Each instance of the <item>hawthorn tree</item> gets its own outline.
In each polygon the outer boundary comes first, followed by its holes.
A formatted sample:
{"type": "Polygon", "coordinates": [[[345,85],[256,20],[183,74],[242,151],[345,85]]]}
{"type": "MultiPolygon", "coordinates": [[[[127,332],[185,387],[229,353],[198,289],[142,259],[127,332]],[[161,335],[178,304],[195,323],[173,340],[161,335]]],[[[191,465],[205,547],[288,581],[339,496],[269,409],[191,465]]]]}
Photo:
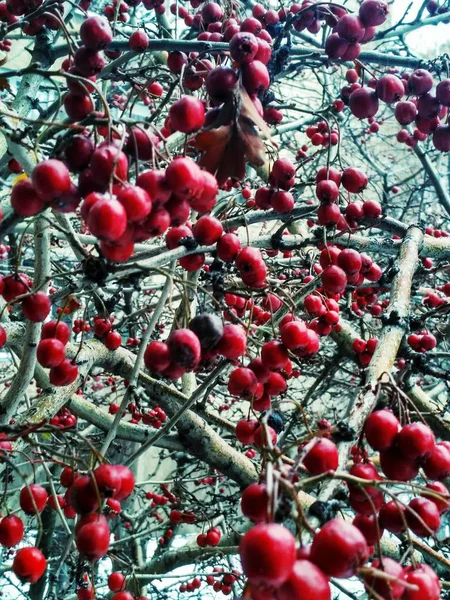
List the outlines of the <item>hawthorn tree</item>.
{"type": "Polygon", "coordinates": [[[58,600],[127,600],[231,597],[255,600],[325,600],[351,598],[434,600],[450,597],[446,477],[450,476],[450,423],[447,412],[449,380],[450,245],[449,214],[450,90],[448,44],[450,9],[446,2],[432,0],[393,19],[396,6],[373,0],[344,4],[303,0],[302,4],[182,1],[167,6],[163,0],[92,1],[10,0],[0,2],[1,40],[0,168],[2,177],[0,375],[1,597],[58,600]],[[443,38],[442,54],[422,58],[409,40],[414,31],[443,38]]]}

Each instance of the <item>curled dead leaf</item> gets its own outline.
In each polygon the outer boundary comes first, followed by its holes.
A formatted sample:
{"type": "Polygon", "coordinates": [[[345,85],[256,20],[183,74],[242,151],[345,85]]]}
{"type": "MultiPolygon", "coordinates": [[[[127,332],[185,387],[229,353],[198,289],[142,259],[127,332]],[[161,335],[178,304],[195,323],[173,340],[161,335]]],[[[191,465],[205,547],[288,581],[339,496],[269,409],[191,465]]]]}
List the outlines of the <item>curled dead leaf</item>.
{"type": "Polygon", "coordinates": [[[246,172],[246,162],[258,169],[258,172],[265,173],[269,170],[262,168],[268,163],[265,146],[260,131],[269,142],[271,142],[270,130],[257,111],[251,99],[245,89],[241,87],[218,111],[212,124],[198,133],[193,140],[193,146],[203,153],[198,164],[215,175],[220,185],[223,185],[228,178],[244,179],[246,172]]]}

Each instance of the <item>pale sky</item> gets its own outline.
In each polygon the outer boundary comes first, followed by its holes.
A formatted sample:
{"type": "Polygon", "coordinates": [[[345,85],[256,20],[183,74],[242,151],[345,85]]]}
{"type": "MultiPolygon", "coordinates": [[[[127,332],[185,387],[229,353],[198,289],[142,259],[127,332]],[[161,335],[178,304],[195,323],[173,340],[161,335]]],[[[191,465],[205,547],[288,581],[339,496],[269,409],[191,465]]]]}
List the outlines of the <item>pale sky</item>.
{"type": "MultiPolygon", "coordinates": [[[[423,27],[413,32],[406,37],[407,43],[417,56],[429,58],[441,53],[450,51],[450,25],[446,25],[442,23],[436,26],[431,26],[423,27]]],[[[397,22],[403,15],[410,2],[412,2],[412,6],[410,10],[406,22],[410,21],[414,18],[421,6],[423,0],[395,0],[390,6],[393,23],[397,22]]],[[[428,12],[425,10],[424,17],[428,16],[428,12]]]]}

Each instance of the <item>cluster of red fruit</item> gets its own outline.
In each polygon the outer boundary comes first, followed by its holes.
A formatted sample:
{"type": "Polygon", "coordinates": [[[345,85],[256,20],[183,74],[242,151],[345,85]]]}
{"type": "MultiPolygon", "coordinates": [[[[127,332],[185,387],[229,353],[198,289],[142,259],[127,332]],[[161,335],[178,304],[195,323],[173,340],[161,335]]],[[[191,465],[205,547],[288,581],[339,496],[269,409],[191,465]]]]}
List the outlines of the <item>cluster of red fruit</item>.
{"type": "MultiPolygon", "coordinates": [[[[280,339],[274,339],[265,343],[262,347],[260,356],[254,359],[245,367],[239,366],[230,373],[228,381],[228,390],[230,394],[251,401],[253,410],[262,411],[270,409],[272,396],[278,396],[286,391],[287,385],[285,370],[292,371],[289,356],[289,351],[299,357],[305,357],[317,353],[320,347],[319,338],[315,330],[307,326],[305,322],[291,314],[284,317],[280,323],[280,339]]],[[[255,443],[260,447],[264,430],[257,421],[253,422],[244,420],[239,423],[247,423],[249,427],[253,426],[253,431],[249,430],[249,435],[244,434],[241,436],[237,428],[236,433],[238,439],[244,443],[255,443]]]]}
{"type": "Polygon", "coordinates": [[[319,293],[316,292],[307,296],[304,301],[304,310],[315,318],[309,323],[309,327],[318,333],[319,336],[329,335],[332,330],[337,331],[339,328],[339,315],[340,309],[338,303],[334,298],[326,297],[319,293]]]}
{"type": "Polygon", "coordinates": [[[382,275],[381,269],[368,255],[349,248],[341,250],[333,245],[323,249],[321,254],[324,258],[323,264],[324,264],[323,270],[320,274],[323,289],[322,291],[329,295],[337,295],[343,293],[347,285],[359,286],[363,283],[365,279],[372,282],[378,281],[382,275]]]}
{"type": "MultiPolygon", "coordinates": [[[[243,444],[248,445],[253,444],[261,449],[267,447],[270,438],[271,443],[275,444],[277,440],[277,435],[274,429],[269,426],[261,424],[257,419],[242,419],[237,423],[235,433],[237,440],[243,444]]],[[[244,454],[249,458],[253,459],[256,455],[255,449],[250,449],[244,454]]]]}
{"type": "MultiPolygon", "coordinates": [[[[378,0],[364,0],[360,5],[358,14],[348,14],[343,7],[334,5],[321,7],[320,19],[325,21],[327,25],[333,28],[333,32],[327,38],[325,44],[325,51],[331,59],[353,60],[358,57],[361,51],[361,45],[370,41],[374,38],[377,27],[385,22],[389,11],[387,4],[378,0]]],[[[311,6],[310,0],[304,0],[304,5],[311,6]]],[[[319,13],[318,9],[312,9],[310,13],[319,13]]]]}
{"type": "Polygon", "coordinates": [[[94,315],[94,331],[95,335],[102,339],[105,346],[110,350],[115,350],[121,346],[122,341],[122,337],[118,331],[112,331],[112,323],[113,319],[111,318],[108,319],[99,317],[98,315],[94,315]]]}
{"type": "Polygon", "coordinates": [[[21,309],[24,316],[28,319],[34,322],[40,322],[44,321],[50,312],[51,308],[51,301],[47,294],[40,292],[31,293],[32,282],[27,275],[15,273],[4,277],[0,276],[0,293],[6,302],[11,303],[15,302],[23,296],[25,297],[21,300],[21,309]]]}
{"type": "Polygon", "coordinates": [[[412,134],[406,129],[402,129],[397,135],[398,141],[412,147],[432,134],[433,145],[438,151],[446,152],[450,150],[450,127],[443,121],[447,114],[450,103],[450,79],[439,80],[433,92],[434,83],[432,74],[424,69],[418,69],[410,73],[404,72],[399,76],[394,68],[378,79],[372,78],[365,87],[356,81],[358,76],[355,70],[348,71],[352,74],[350,85],[343,88],[341,97],[344,102],[348,104],[353,115],[361,119],[372,119],[379,110],[379,100],[390,105],[395,103],[394,116],[400,125],[406,126],[414,123],[416,128],[412,134]],[[406,94],[407,100],[402,99],[406,94]]]}
{"type": "MultiPolygon", "coordinates": [[[[94,470],[92,477],[87,476],[77,477],[71,469],[65,468],[61,474],[61,484],[69,488],[64,496],[48,496],[45,488],[35,483],[22,488],[19,497],[19,503],[22,510],[29,515],[41,513],[48,504],[52,509],[63,508],[66,518],[74,518],[77,514],[84,515],[76,525],[76,541],[78,550],[90,560],[95,560],[105,555],[109,547],[110,538],[109,527],[105,518],[100,514],[94,512],[98,507],[98,494],[113,499],[118,503],[130,495],[134,488],[134,479],[130,470],[122,466],[103,465],[94,470]]],[[[13,563],[13,571],[22,582],[34,583],[41,578],[46,568],[46,559],[38,547],[21,548],[16,554],[13,563]]],[[[24,525],[20,518],[11,514],[0,521],[0,544],[7,548],[11,548],[22,541],[24,534],[24,525]]]]}
{"type": "Polygon", "coordinates": [[[425,228],[425,233],[432,236],[436,238],[445,237],[450,237],[450,233],[449,232],[445,230],[439,229],[429,226],[425,228]]]}
{"type": "Polygon", "coordinates": [[[37,347],[37,360],[41,366],[50,369],[49,376],[50,383],[56,386],[65,386],[69,385],[75,381],[78,375],[78,367],[73,361],[66,357],[66,347],[70,338],[70,330],[67,324],[62,321],[49,321],[43,325],[41,332],[41,340],[37,347]]]}
{"type": "MultiPolygon", "coordinates": [[[[15,555],[12,568],[15,575],[23,582],[35,583],[42,576],[45,571],[47,564],[45,557],[39,549],[35,547],[27,547],[19,550],[15,555]]],[[[0,522],[0,544],[5,548],[9,549],[21,542],[24,536],[24,525],[22,519],[14,515],[10,515],[3,518],[0,522]]]]}
{"type": "MultiPolygon", "coordinates": [[[[43,0],[33,0],[29,1],[19,0],[8,0],[0,2],[0,21],[9,25],[13,25],[19,21],[19,17],[24,17],[21,26],[23,33],[27,35],[34,36],[41,32],[45,27],[55,31],[60,29],[63,13],[62,7],[57,3],[37,16],[30,17],[43,3],[43,0]]],[[[10,49],[2,48],[5,52],[10,49]]]]}
{"type": "Polygon", "coordinates": [[[150,371],[159,373],[171,379],[177,379],[186,372],[199,368],[203,362],[209,362],[219,354],[229,359],[236,359],[243,355],[246,349],[247,340],[245,331],[241,326],[229,324],[224,326],[221,319],[217,315],[205,313],[194,317],[189,324],[189,329],[179,329],[172,332],[165,342],[153,341],[147,346],[144,356],[145,365],[150,371]]]}
{"type": "Polygon", "coordinates": [[[378,302],[378,293],[380,292],[380,288],[372,287],[356,288],[352,294],[351,310],[358,316],[362,316],[364,313],[364,309],[368,310],[374,317],[379,317],[383,311],[389,304],[389,300],[383,300],[382,302],[378,302]]]}
{"type": "MultiPolygon", "coordinates": [[[[145,425],[149,425],[154,428],[157,429],[161,428],[163,424],[166,420],[167,416],[164,410],[160,406],[156,405],[155,407],[143,413],[141,417],[142,421],[145,425]]],[[[134,410],[133,414],[133,418],[134,422],[139,422],[139,415],[134,410]]]]}
{"type": "Polygon", "coordinates": [[[81,318],[78,318],[73,320],[72,330],[74,334],[86,333],[91,331],[91,326],[85,319],[81,318]]]}
{"type": "MultiPolygon", "coordinates": [[[[111,592],[115,592],[111,597],[110,595],[111,600],[148,600],[147,597],[141,596],[137,597],[125,590],[126,586],[126,579],[123,573],[116,571],[110,574],[108,578],[108,587],[111,592]]],[[[82,581],[77,591],[77,600],[94,600],[98,597],[95,592],[94,588],[90,582],[87,574],[83,574],[82,581]]]]}
{"type": "MultiPolygon", "coordinates": [[[[417,536],[428,537],[440,527],[440,514],[449,510],[448,491],[441,481],[450,475],[450,444],[446,442],[435,443],[435,436],[428,426],[420,422],[414,422],[401,427],[395,415],[386,408],[375,412],[367,419],[364,430],[367,442],[373,450],[380,452],[380,465],[387,478],[399,481],[410,481],[416,477],[421,466],[426,477],[431,481],[422,491],[419,497],[413,498],[407,507],[395,499],[384,505],[383,494],[377,487],[364,487],[366,492],[364,509],[358,512],[366,516],[372,515],[374,506],[379,513],[379,520],[381,527],[393,533],[398,533],[405,530],[406,524],[417,536]],[[372,509],[368,509],[367,504],[369,498],[372,509]]],[[[375,481],[381,479],[372,462],[366,462],[353,465],[350,473],[363,479],[375,481]]]]}
{"type": "Polygon", "coordinates": [[[224,319],[232,321],[236,316],[240,318],[245,316],[258,326],[268,322],[271,318],[282,306],[282,302],[279,297],[271,293],[267,293],[263,298],[259,304],[257,298],[253,299],[233,294],[225,294],[225,302],[228,308],[224,313],[224,319]]]}
{"type": "Polygon", "coordinates": [[[422,353],[432,350],[437,346],[437,340],[435,336],[426,330],[424,330],[419,332],[408,335],[407,341],[409,345],[414,351],[422,353]]]}
{"type": "Polygon", "coordinates": [[[55,416],[51,418],[49,422],[50,424],[62,429],[73,427],[77,424],[77,416],[71,413],[69,409],[64,407],[57,412],[55,416]]]}
{"type": "Polygon", "coordinates": [[[211,586],[215,592],[220,592],[225,595],[229,595],[232,594],[232,586],[241,575],[241,574],[238,570],[234,570],[231,572],[223,573],[223,567],[214,567],[213,572],[214,570],[215,575],[207,575],[206,580],[207,585],[211,586]],[[221,582],[216,578],[220,575],[221,577],[221,582]]]}
{"type": "MultiPolygon", "coordinates": [[[[365,564],[371,552],[363,533],[354,525],[339,519],[333,519],[324,525],[314,537],[311,545],[296,547],[295,537],[289,530],[278,524],[261,522],[247,532],[243,537],[240,544],[240,554],[244,573],[247,577],[251,588],[252,598],[259,600],[269,597],[279,600],[289,600],[305,598],[312,600],[331,600],[329,578],[348,578],[356,575],[365,564]],[[283,556],[283,561],[277,560],[277,556],[283,556]]],[[[426,565],[416,565],[412,567],[404,567],[392,559],[385,557],[373,561],[371,567],[365,567],[363,575],[366,590],[380,599],[425,600],[440,600],[440,584],[436,573],[426,565]]]]}
{"type": "Polygon", "coordinates": [[[334,167],[323,167],[316,173],[316,196],[320,202],[317,217],[318,223],[323,226],[336,225],[340,228],[357,227],[357,221],[366,218],[379,218],[381,214],[381,207],[376,201],[370,200],[365,202],[357,201],[349,202],[346,207],[344,218],[339,207],[340,185],[349,193],[358,194],[366,189],[368,182],[368,178],[361,170],[351,167],[345,169],[342,173],[334,167]]]}
{"type": "Polygon", "coordinates": [[[220,542],[221,536],[221,532],[220,528],[216,527],[211,527],[206,533],[202,533],[198,535],[196,539],[198,546],[202,547],[213,546],[211,547],[217,546],[220,542]]]}
{"type": "Polygon", "coordinates": [[[257,190],[254,198],[256,207],[264,210],[268,210],[272,208],[275,212],[282,213],[290,212],[294,208],[295,202],[294,197],[289,190],[295,185],[295,167],[289,159],[285,158],[279,158],[274,163],[271,170],[269,178],[270,187],[262,187],[257,190]]]}
{"type": "Polygon", "coordinates": [[[352,345],[353,351],[357,354],[358,360],[361,366],[366,367],[370,362],[378,344],[378,338],[370,338],[366,340],[359,338],[353,341],[352,345]]]}
{"type": "MultiPolygon", "coordinates": [[[[329,129],[328,123],[325,121],[321,121],[314,125],[307,127],[305,132],[307,137],[309,138],[313,146],[321,146],[326,147],[330,145],[336,145],[339,141],[339,131],[336,129],[329,129]]],[[[301,158],[305,158],[302,155],[301,158]]]]}
{"type": "Polygon", "coordinates": [[[86,558],[91,561],[98,560],[106,554],[109,548],[110,540],[110,531],[107,518],[99,512],[99,497],[108,499],[109,505],[116,513],[120,512],[120,502],[128,497],[134,490],[134,478],[132,472],[126,467],[122,465],[112,465],[104,464],[94,469],[91,476],[87,475],[78,476],[70,469],[64,469],[61,476],[61,483],[68,487],[65,497],[67,503],[82,518],[78,521],[75,531],[75,538],[78,551],[86,558]]]}
{"type": "MultiPolygon", "coordinates": [[[[429,291],[424,295],[423,300],[423,304],[428,307],[433,308],[437,308],[437,307],[448,303],[448,299],[441,296],[437,293],[433,291],[429,291]]],[[[446,284],[450,292],[450,287],[447,283],[443,286],[437,286],[437,291],[442,291],[446,284]]]]}
{"type": "MultiPolygon", "coordinates": [[[[126,182],[128,175],[128,158],[114,143],[102,143],[95,150],[89,137],[75,135],[65,153],[66,162],[73,171],[81,171],[77,188],[70,180],[70,174],[63,162],[53,159],[44,161],[36,166],[31,179],[22,179],[14,186],[11,196],[11,203],[15,211],[22,216],[30,216],[38,213],[45,208],[44,196],[56,210],[63,212],[75,211],[83,195],[85,199],[81,209],[81,215],[92,233],[100,239],[100,248],[105,257],[115,261],[126,260],[133,252],[134,242],[141,241],[163,234],[169,227],[183,224],[188,220],[191,208],[202,213],[208,211],[214,206],[218,190],[217,181],[210,173],[201,170],[191,158],[178,158],[171,162],[166,171],[154,170],[146,171],[140,174],[136,185],[117,183],[113,188],[114,195],[110,196],[102,192],[113,178],[126,182]]],[[[198,263],[198,254],[184,259],[187,266],[198,263]]]]}

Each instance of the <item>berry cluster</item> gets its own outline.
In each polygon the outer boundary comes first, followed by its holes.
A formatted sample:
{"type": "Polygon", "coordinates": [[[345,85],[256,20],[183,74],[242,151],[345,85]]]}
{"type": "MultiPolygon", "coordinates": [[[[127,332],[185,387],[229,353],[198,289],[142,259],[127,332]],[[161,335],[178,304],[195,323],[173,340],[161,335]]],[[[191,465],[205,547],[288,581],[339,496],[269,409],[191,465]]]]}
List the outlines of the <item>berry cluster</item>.
{"type": "Polygon", "coordinates": [[[316,196],[320,202],[320,204],[317,214],[318,224],[325,226],[336,225],[340,228],[346,228],[350,226],[357,227],[356,222],[363,218],[379,218],[381,214],[381,206],[375,201],[365,201],[367,202],[354,201],[348,203],[345,212],[346,218],[344,219],[338,204],[340,196],[340,185],[349,193],[354,194],[359,194],[365,190],[368,184],[368,179],[366,175],[358,169],[351,167],[345,169],[342,173],[333,167],[323,167],[316,173],[316,196]]]}
{"type": "Polygon", "coordinates": [[[198,535],[196,540],[199,547],[203,547],[212,546],[212,547],[216,546],[220,543],[221,535],[221,530],[217,527],[211,527],[206,533],[202,533],[198,535]]]}
{"type": "MultiPolygon", "coordinates": [[[[310,140],[313,146],[320,146],[327,147],[330,145],[336,145],[339,141],[339,131],[336,129],[329,129],[328,123],[324,121],[320,121],[316,125],[308,126],[305,132],[307,136],[310,140]]],[[[302,147],[302,152],[306,152],[303,149],[302,147]]],[[[300,158],[304,158],[304,156],[300,156],[300,158]]]]}
{"type": "Polygon", "coordinates": [[[42,327],[41,336],[41,340],[37,347],[37,360],[41,366],[50,369],[49,376],[50,383],[56,386],[65,386],[69,385],[75,381],[78,375],[78,367],[73,361],[66,357],[66,347],[70,338],[70,330],[66,323],[62,322],[49,321],[42,327]]]}
{"type": "MultiPolygon", "coordinates": [[[[375,37],[376,27],[384,23],[389,12],[387,4],[377,0],[364,0],[360,5],[358,14],[348,14],[344,8],[336,6],[323,7],[319,18],[325,21],[327,25],[333,28],[333,33],[325,40],[325,52],[332,59],[355,60],[361,52],[361,45],[370,41],[375,37]]],[[[308,2],[304,0],[303,4],[307,6],[308,2]]],[[[304,14],[308,14],[307,10],[304,14]]]]}
{"type": "Polygon", "coordinates": [[[432,334],[426,330],[411,334],[408,336],[407,341],[409,345],[415,352],[424,353],[428,351],[432,350],[436,347],[437,343],[436,337],[432,334]]]}
{"type": "Polygon", "coordinates": [[[223,325],[221,319],[213,314],[204,313],[192,319],[189,325],[189,329],[179,329],[172,332],[165,342],[153,341],[148,345],[144,355],[144,361],[146,366],[150,371],[160,373],[171,379],[178,379],[183,373],[197,369],[203,361],[209,361],[219,354],[230,359],[236,359],[243,355],[246,349],[246,333],[240,325],[223,325]]]}
{"type": "Polygon", "coordinates": [[[49,422],[50,424],[62,429],[73,427],[77,424],[77,417],[67,408],[61,408],[55,416],[51,418],[49,422]]]}
{"type": "Polygon", "coordinates": [[[122,337],[118,331],[112,331],[113,318],[105,319],[107,318],[102,318],[95,314],[94,319],[94,331],[95,335],[102,339],[104,344],[108,349],[113,351],[120,347],[122,343],[122,337]]]}
{"type": "Polygon", "coordinates": [[[389,105],[395,104],[394,115],[397,122],[403,127],[414,124],[416,128],[412,134],[406,129],[400,130],[397,135],[397,141],[411,147],[431,136],[434,147],[441,152],[448,152],[450,148],[450,128],[445,120],[450,104],[450,79],[441,80],[435,85],[432,74],[424,69],[418,69],[410,73],[404,72],[399,76],[395,68],[378,79],[373,78],[369,81],[367,86],[362,86],[352,76],[350,85],[343,87],[341,97],[343,102],[348,104],[353,115],[360,119],[369,119],[377,132],[379,127],[373,120],[379,109],[379,100],[389,105]]]}
{"type": "Polygon", "coordinates": [[[370,362],[378,344],[378,338],[369,338],[368,340],[364,340],[360,338],[353,340],[352,346],[353,350],[357,354],[358,360],[361,366],[364,367],[368,366],[370,362]]]}

